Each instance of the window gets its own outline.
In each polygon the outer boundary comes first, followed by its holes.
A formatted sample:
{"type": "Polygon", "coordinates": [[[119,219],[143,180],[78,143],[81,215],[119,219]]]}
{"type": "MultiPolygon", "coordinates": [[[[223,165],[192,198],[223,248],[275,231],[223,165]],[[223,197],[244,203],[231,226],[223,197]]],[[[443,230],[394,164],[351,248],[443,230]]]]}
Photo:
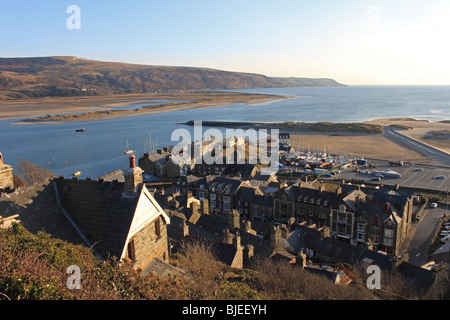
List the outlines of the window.
{"type": "Polygon", "coordinates": [[[159,239],[161,235],[160,225],[160,221],[159,218],[157,218],[154,223],[155,223],[155,234],[157,239],[159,239]]]}
{"type": "Polygon", "coordinates": [[[230,202],[230,197],[228,196],[224,196],[223,198],[223,202],[227,204],[231,203],[230,202]]]}
{"type": "Polygon", "coordinates": [[[230,211],[230,204],[226,203],[224,203],[223,208],[224,211],[230,211]]]}
{"type": "Polygon", "coordinates": [[[127,248],[128,250],[128,258],[131,260],[136,260],[135,251],[134,240],[131,240],[128,244],[127,248]]]}
{"type": "Polygon", "coordinates": [[[313,216],[313,211],[311,210],[309,210],[309,216],[313,216]]]}
{"type": "Polygon", "coordinates": [[[339,208],[339,212],[341,213],[345,213],[346,211],[345,206],[344,205],[340,205],[339,208]]]}
{"type": "Polygon", "coordinates": [[[210,195],[210,200],[216,200],[216,194],[212,193],[210,195]]]}
{"type": "Polygon", "coordinates": [[[320,205],[321,201],[320,199],[317,199],[316,204],[319,205],[320,205]]]}
{"type": "Polygon", "coordinates": [[[213,200],[210,202],[210,206],[213,208],[217,207],[216,206],[216,202],[217,201],[213,200]]]}
{"type": "Polygon", "coordinates": [[[337,220],[339,224],[346,224],[347,220],[345,216],[338,216],[337,220]]]}
{"type": "Polygon", "coordinates": [[[359,223],[357,225],[357,231],[363,233],[365,232],[365,224],[359,223]]]}
{"type": "Polygon", "coordinates": [[[364,234],[360,233],[357,233],[357,240],[362,241],[364,240],[364,234]]]}
{"type": "Polygon", "coordinates": [[[324,200],[323,205],[326,206],[327,206],[328,202],[327,200],[324,200]]]}
{"type": "Polygon", "coordinates": [[[314,202],[314,198],[311,198],[310,201],[311,204],[315,203],[314,202]]]}
{"type": "Polygon", "coordinates": [[[383,241],[383,245],[385,246],[389,246],[389,247],[393,246],[393,239],[391,238],[384,238],[383,241]]]}
{"type": "Polygon", "coordinates": [[[385,229],[384,232],[384,236],[387,237],[393,237],[394,234],[393,229],[385,229]]]}
{"type": "Polygon", "coordinates": [[[199,198],[200,200],[204,200],[205,198],[205,192],[204,191],[200,191],[199,194],[199,198]]]}

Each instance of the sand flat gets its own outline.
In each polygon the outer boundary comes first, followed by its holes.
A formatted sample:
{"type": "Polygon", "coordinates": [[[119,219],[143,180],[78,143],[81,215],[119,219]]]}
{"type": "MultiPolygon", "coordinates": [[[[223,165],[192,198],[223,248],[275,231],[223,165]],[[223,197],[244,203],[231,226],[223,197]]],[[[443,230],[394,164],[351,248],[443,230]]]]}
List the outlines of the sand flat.
{"type": "Polygon", "coordinates": [[[140,94],[120,95],[98,96],[40,98],[5,101],[0,101],[0,120],[13,119],[25,119],[58,115],[74,114],[76,113],[84,115],[77,117],[56,117],[45,119],[41,119],[45,122],[52,121],[84,121],[113,118],[146,114],[160,112],[166,112],[194,108],[205,108],[237,103],[246,103],[251,104],[283,99],[288,97],[275,95],[242,93],[234,92],[207,92],[205,93],[185,93],[163,94],[140,94]],[[150,105],[161,100],[168,100],[174,102],[162,103],[159,107],[143,108],[139,111],[129,110],[125,112],[119,112],[116,108],[148,102],[150,105]],[[113,111],[105,114],[94,114],[100,111],[113,111]],[[181,103],[176,103],[180,101],[184,101],[181,103]]]}

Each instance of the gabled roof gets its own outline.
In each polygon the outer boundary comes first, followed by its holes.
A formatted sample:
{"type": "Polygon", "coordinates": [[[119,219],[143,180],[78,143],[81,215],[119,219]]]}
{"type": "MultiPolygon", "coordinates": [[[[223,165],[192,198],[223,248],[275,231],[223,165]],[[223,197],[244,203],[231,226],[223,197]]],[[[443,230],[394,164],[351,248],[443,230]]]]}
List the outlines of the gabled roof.
{"type": "Polygon", "coordinates": [[[120,259],[138,201],[138,197],[130,198],[124,198],[122,194],[124,190],[124,184],[120,183],[101,182],[95,181],[60,179],[56,179],[56,182],[63,207],[94,246],[95,250],[105,259],[114,256],[120,259]]]}
{"type": "Polygon", "coordinates": [[[160,215],[165,219],[166,223],[170,223],[169,217],[164,212],[159,205],[146,190],[142,184],[138,189],[134,197],[123,197],[124,183],[97,181],[61,179],[54,179],[56,184],[62,207],[66,210],[70,217],[93,246],[95,251],[104,259],[114,257],[121,258],[124,251],[127,240],[131,233],[137,232],[140,226],[132,224],[133,220],[137,214],[136,210],[138,203],[142,201],[148,215],[143,219],[151,219],[160,215]]]}
{"type": "Polygon", "coordinates": [[[210,183],[209,187],[207,188],[211,189],[211,186],[214,186],[215,190],[221,192],[225,192],[226,189],[230,194],[236,194],[239,188],[242,183],[242,181],[238,179],[227,178],[223,177],[215,177],[210,183]]]}

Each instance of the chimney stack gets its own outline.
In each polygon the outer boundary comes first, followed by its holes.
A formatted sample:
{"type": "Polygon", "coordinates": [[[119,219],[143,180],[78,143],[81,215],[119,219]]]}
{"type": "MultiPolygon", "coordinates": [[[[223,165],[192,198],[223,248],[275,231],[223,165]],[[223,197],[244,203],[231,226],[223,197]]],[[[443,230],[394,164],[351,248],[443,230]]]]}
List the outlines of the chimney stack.
{"type": "Polygon", "coordinates": [[[125,172],[124,177],[125,181],[124,186],[124,192],[123,196],[128,197],[134,197],[136,194],[138,186],[143,183],[143,179],[142,175],[143,171],[140,167],[136,167],[135,161],[135,157],[136,156],[132,155],[129,158],[129,167],[125,172]]]}

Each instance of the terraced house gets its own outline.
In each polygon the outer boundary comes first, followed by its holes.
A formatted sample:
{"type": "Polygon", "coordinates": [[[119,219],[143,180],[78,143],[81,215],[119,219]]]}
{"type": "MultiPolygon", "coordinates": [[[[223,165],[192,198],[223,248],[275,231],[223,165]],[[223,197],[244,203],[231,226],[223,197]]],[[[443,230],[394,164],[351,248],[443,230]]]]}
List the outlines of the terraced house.
{"type": "Polygon", "coordinates": [[[412,208],[412,193],[397,190],[368,188],[363,190],[358,186],[353,186],[349,188],[345,186],[338,187],[334,192],[326,191],[323,186],[316,184],[299,182],[282,189],[274,195],[273,220],[284,223],[294,217],[298,223],[306,222],[308,226],[314,226],[318,228],[329,227],[333,237],[357,246],[380,250],[392,255],[397,255],[411,224],[412,208]]]}
{"type": "Polygon", "coordinates": [[[209,209],[211,213],[217,213],[224,212],[229,213],[237,206],[237,193],[242,184],[251,187],[251,186],[239,179],[228,178],[216,176],[217,177],[207,176],[192,184],[193,193],[200,201],[208,198],[210,207],[209,209]]]}

